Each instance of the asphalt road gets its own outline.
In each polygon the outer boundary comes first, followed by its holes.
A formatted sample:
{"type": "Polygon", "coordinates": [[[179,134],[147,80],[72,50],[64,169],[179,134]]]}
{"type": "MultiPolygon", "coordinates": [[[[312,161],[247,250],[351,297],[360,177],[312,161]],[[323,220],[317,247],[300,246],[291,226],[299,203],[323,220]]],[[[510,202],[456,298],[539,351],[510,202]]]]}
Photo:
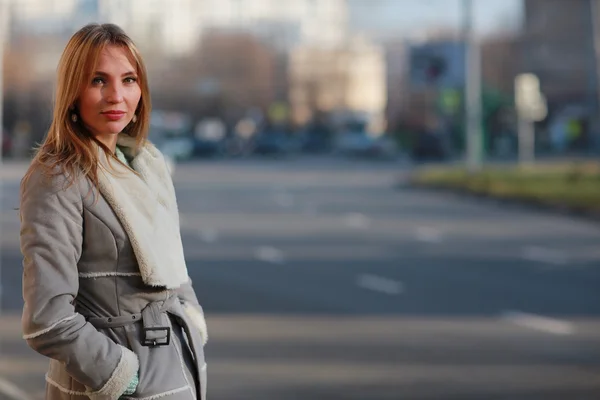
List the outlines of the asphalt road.
{"type": "MultiPolygon", "coordinates": [[[[188,267],[208,319],[210,339],[207,348],[210,399],[438,399],[583,400],[600,398],[600,225],[576,219],[453,196],[413,190],[397,186],[406,168],[391,162],[353,162],[329,159],[214,161],[180,165],[175,174],[188,267]]],[[[1,330],[0,393],[5,382],[40,399],[46,362],[27,349],[19,338],[18,314],[21,306],[20,259],[18,250],[17,187],[17,173],[3,179],[1,277],[3,285],[1,330]]]]}

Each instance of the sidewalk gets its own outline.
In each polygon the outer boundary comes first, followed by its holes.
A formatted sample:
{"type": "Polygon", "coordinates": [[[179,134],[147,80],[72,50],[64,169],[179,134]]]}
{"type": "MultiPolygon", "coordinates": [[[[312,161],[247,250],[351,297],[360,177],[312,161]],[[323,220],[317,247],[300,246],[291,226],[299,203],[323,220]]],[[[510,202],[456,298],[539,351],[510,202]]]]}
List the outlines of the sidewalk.
{"type": "MultiPolygon", "coordinates": [[[[49,360],[30,349],[22,338],[20,316],[17,310],[5,313],[0,311],[0,400],[40,400],[44,399],[45,381],[45,375],[49,360]]],[[[3,256],[7,255],[10,249],[18,249],[18,235],[8,235],[7,232],[18,232],[18,227],[13,224],[18,223],[18,217],[9,211],[18,197],[12,193],[3,192],[0,205],[6,206],[6,210],[0,209],[0,221],[4,236],[0,244],[3,256]]],[[[30,160],[4,160],[0,166],[0,184],[6,184],[13,185],[18,183],[28,168],[30,160]]]]}
{"type": "Polygon", "coordinates": [[[40,400],[44,399],[45,375],[48,364],[47,359],[31,350],[21,336],[20,315],[12,314],[1,314],[0,319],[0,400],[40,400]]]}
{"type": "Polygon", "coordinates": [[[0,180],[20,180],[25,173],[29,165],[30,161],[28,160],[17,161],[11,160],[3,160],[2,164],[0,164],[0,180]]]}

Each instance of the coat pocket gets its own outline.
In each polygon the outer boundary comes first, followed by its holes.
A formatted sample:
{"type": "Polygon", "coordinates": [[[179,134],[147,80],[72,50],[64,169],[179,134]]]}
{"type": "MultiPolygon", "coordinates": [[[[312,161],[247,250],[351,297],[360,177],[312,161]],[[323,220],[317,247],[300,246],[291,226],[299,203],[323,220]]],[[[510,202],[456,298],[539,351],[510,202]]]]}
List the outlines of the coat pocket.
{"type": "Polygon", "coordinates": [[[51,399],[54,398],[58,398],[59,393],[61,397],[67,394],[73,399],[89,399],[88,395],[87,395],[85,386],[72,378],[67,372],[63,364],[56,360],[50,359],[49,368],[46,377],[46,382],[48,386],[47,394],[47,398],[51,399]]]}
{"type": "MultiPolygon", "coordinates": [[[[139,382],[135,395],[126,398],[168,397],[169,399],[186,400],[195,400],[194,391],[194,382],[189,382],[184,371],[185,365],[181,352],[182,350],[172,331],[170,344],[157,346],[146,346],[142,345],[144,333],[142,324],[134,324],[126,327],[126,333],[130,349],[138,355],[140,367],[139,374],[139,382]]],[[[173,327],[169,319],[169,328],[173,331],[173,327]]]]}

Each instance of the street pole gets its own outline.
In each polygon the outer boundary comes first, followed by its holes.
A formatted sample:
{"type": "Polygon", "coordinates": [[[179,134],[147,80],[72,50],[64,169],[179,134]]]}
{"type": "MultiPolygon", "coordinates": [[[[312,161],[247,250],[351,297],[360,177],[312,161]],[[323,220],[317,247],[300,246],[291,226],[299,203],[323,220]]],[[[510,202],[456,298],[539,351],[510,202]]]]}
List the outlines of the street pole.
{"type": "MultiPolygon", "coordinates": [[[[4,127],[3,120],[3,106],[4,93],[3,80],[4,54],[5,44],[8,34],[9,13],[8,0],[0,0],[0,148],[3,147],[4,136],[3,127],[4,127]]],[[[3,152],[0,150],[0,166],[2,166],[3,158],[3,152]]],[[[1,184],[0,187],[0,200],[2,196],[1,191],[1,184]]]]}
{"type": "Polygon", "coordinates": [[[590,16],[589,21],[590,25],[591,43],[590,71],[591,83],[590,88],[592,101],[590,101],[592,107],[591,111],[594,115],[592,122],[593,131],[595,136],[592,140],[595,152],[596,151],[600,150],[600,132],[597,131],[600,129],[600,47],[600,28],[598,22],[600,8],[599,5],[599,0],[589,0],[590,6],[590,16]]]}
{"type": "MultiPolygon", "coordinates": [[[[5,46],[8,41],[9,33],[10,13],[9,2],[12,0],[0,0],[0,168],[2,168],[3,162],[4,124],[4,116],[3,112],[4,106],[4,88],[3,84],[4,76],[4,64],[5,46]]],[[[1,271],[2,246],[1,239],[0,241],[0,316],[2,313],[2,301],[3,287],[1,271]]],[[[0,175],[0,214],[3,209],[3,182],[0,175]]],[[[0,219],[0,239],[3,237],[3,229],[2,222],[0,219]]]]}
{"type": "MultiPolygon", "coordinates": [[[[7,41],[9,17],[9,0],[0,0],[0,167],[1,169],[3,164],[4,124],[3,120],[4,116],[3,112],[4,104],[4,88],[3,84],[4,76],[4,58],[5,42],[7,41]]],[[[3,287],[1,271],[2,246],[1,239],[3,236],[3,231],[2,222],[0,219],[0,316],[2,313],[2,301],[3,287]]],[[[3,209],[3,182],[0,176],[0,214],[3,209]]]]}
{"type": "Polygon", "coordinates": [[[520,166],[528,166],[533,164],[535,157],[535,131],[533,122],[520,115],[518,118],[518,157],[520,166]]]}
{"type": "MultiPolygon", "coordinates": [[[[5,44],[8,34],[9,12],[9,0],[0,0],[0,168],[2,168],[3,160],[4,129],[3,114],[3,110],[4,106],[3,102],[4,96],[3,77],[4,55],[5,44]]],[[[2,299],[3,287],[1,276],[1,268],[2,246],[1,239],[3,236],[2,222],[0,219],[0,316],[2,313],[2,299]]],[[[0,213],[2,212],[3,206],[3,182],[0,175],[0,213]]]]}
{"type": "Polygon", "coordinates": [[[466,48],[465,55],[465,107],[466,129],[466,158],[468,170],[473,173],[481,168],[482,160],[481,111],[481,63],[479,47],[474,27],[473,6],[472,0],[462,0],[464,27],[463,35],[466,48]]]}

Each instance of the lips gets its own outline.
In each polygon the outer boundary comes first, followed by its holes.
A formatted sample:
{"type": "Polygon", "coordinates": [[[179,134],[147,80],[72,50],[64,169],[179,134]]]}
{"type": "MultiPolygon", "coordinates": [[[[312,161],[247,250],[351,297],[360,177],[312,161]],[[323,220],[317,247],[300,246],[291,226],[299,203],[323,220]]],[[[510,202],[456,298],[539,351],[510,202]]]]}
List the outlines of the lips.
{"type": "Polygon", "coordinates": [[[121,119],[124,115],[125,117],[126,112],[122,111],[113,110],[111,111],[102,112],[101,114],[105,116],[107,119],[115,121],[121,119]]]}

